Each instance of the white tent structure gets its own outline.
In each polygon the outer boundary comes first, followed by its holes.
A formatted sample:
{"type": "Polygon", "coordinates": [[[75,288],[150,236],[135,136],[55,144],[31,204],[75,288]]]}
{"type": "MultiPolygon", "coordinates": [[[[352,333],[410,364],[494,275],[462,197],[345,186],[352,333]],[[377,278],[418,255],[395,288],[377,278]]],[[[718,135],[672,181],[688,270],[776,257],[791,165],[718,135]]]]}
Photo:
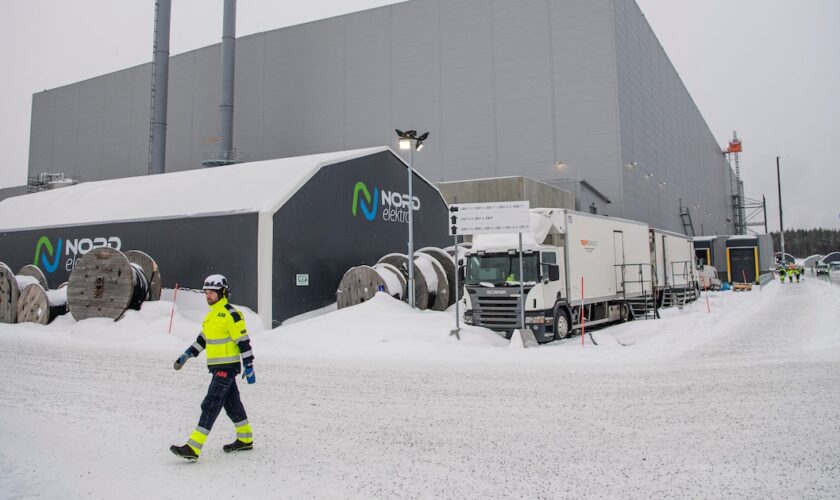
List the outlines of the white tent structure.
{"type": "MultiPolygon", "coordinates": [[[[408,202],[406,164],[387,146],[89,183],[10,198],[0,202],[0,261],[15,269],[34,262],[43,269],[53,287],[66,280],[77,259],[94,247],[109,246],[124,250],[137,249],[149,253],[160,265],[165,286],[199,287],[204,276],[217,272],[228,276],[234,291],[233,301],[256,310],[267,326],[335,301],[334,292],[344,272],[351,266],[377,261],[383,254],[406,251],[408,202]]],[[[415,236],[417,247],[447,244],[446,204],[436,187],[414,171],[415,236]]]]}

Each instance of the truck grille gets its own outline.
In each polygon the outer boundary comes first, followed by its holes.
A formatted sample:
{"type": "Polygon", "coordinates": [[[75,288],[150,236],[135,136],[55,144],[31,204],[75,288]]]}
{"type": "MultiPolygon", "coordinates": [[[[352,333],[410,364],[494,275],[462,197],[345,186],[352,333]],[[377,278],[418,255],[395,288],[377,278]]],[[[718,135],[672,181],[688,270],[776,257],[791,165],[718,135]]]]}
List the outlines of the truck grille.
{"type": "Polygon", "coordinates": [[[474,324],[494,330],[499,331],[507,330],[510,331],[518,327],[519,319],[519,296],[487,296],[480,293],[473,299],[473,303],[478,305],[474,308],[473,314],[474,324]]]}

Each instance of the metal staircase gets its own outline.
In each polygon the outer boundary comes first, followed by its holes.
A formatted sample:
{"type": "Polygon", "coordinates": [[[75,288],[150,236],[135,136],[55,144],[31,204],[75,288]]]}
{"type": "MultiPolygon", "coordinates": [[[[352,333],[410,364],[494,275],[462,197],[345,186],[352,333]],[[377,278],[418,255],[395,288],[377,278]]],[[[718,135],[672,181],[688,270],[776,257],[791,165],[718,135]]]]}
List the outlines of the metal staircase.
{"type": "Polygon", "coordinates": [[[671,262],[672,270],[671,275],[676,283],[678,277],[682,277],[682,282],[686,284],[681,287],[670,286],[664,293],[661,308],[676,306],[681,309],[686,303],[694,301],[698,296],[694,283],[692,269],[693,263],[689,261],[678,261],[676,262],[671,262]]]}
{"type": "Polygon", "coordinates": [[[653,280],[655,274],[652,264],[625,264],[615,266],[620,268],[622,280],[621,293],[623,297],[623,302],[629,307],[634,319],[658,319],[659,315],[656,292],[654,287],[653,280]],[[639,284],[641,295],[636,295],[628,296],[627,291],[628,285],[639,284]],[[649,278],[645,278],[645,268],[650,268],[649,278]],[[628,274],[630,274],[634,279],[628,279],[628,274]]]}

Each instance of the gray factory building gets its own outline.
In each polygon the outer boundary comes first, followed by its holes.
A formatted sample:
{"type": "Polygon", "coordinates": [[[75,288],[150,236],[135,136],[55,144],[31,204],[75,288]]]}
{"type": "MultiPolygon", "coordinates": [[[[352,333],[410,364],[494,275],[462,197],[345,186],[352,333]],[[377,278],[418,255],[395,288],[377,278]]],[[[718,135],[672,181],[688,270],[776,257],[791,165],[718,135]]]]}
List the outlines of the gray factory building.
{"type": "MultiPolygon", "coordinates": [[[[605,214],[639,220],[674,232],[687,232],[681,207],[690,214],[696,234],[732,234],[732,171],[704,119],[634,0],[413,0],[379,8],[238,38],[236,48],[234,147],[253,161],[395,144],[394,128],[432,132],[426,148],[415,156],[415,168],[432,182],[513,176],[523,176],[560,187],[582,181],[603,200],[605,214]]],[[[58,172],[87,181],[147,174],[149,165],[151,63],[33,95],[29,173],[58,172]]],[[[200,168],[205,154],[218,152],[221,51],[219,44],[176,55],[170,58],[166,163],[167,172],[200,168]]]]}

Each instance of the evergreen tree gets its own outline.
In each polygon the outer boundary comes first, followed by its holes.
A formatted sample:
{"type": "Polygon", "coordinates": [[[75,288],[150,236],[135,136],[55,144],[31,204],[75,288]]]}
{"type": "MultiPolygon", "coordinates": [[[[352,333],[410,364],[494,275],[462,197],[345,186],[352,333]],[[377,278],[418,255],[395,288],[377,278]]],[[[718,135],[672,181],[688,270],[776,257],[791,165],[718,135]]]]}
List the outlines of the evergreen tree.
{"type": "MultiPolygon", "coordinates": [[[[829,229],[818,228],[814,229],[803,229],[785,230],[785,252],[799,258],[804,258],[811,255],[817,254],[826,255],[832,252],[840,251],[840,230],[834,229],[829,229]]],[[[781,251],[781,246],[780,237],[778,232],[772,232],[771,235],[773,239],[775,251],[781,251]]]]}

